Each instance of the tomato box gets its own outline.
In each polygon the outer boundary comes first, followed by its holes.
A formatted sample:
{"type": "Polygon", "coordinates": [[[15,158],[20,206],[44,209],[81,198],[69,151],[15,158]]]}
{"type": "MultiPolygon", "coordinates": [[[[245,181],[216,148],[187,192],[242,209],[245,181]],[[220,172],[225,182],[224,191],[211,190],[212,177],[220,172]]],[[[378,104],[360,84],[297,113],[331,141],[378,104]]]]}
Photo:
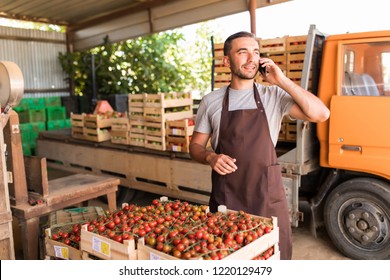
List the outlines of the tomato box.
{"type": "Polygon", "coordinates": [[[51,259],[51,258],[55,259],[74,260],[80,260],[82,259],[82,255],[81,250],[72,246],[66,244],[62,242],[56,241],[52,239],[52,230],[51,228],[47,228],[46,230],[45,228],[45,251],[46,259],[51,259]]]}
{"type": "Polygon", "coordinates": [[[167,108],[190,106],[194,105],[193,104],[193,101],[190,93],[182,93],[175,92],[171,93],[167,93],[149,94],[145,94],[144,97],[144,107],[167,108]]]}
{"type": "MultiPolygon", "coordinates": [[[[268,254],[267,259],[280,259],[280,253],[278,244],[279,240],[279,228],[277,224],[277,217],[268,218],[242,213],[242,211],[235,211],[229,210],[224,206],[220,206],[217,212],[224,214],[219,216],[218,220],[234,221],[229,217],[236,215],[241,215],[251,220],[261,221],[265,224],[271,225],[268,230],[255,239],[247,243],[241,243],[245,246],[239,247],[225,247],[219,249],[209,245],[207,245],[207,250],[200,255],[190,255],[195,257],[194,258],[190,257],[187,259],[209,259],[203,257],[206,256],[210,257],[210,254],[216,254],[222,251],[230,251],[218,259],[227,260],[246,260],[261,259],[264,254],[268,254]]],[[[137,244],[138,260],[180,260],[184,258],[175,257],[175,250],[172,254],[168,254],[163,251],[158,250],[146,244],[145,243],[145,238],[140,238],[137,244]]],[[[207,224],[209,228],[213,226],[207,222],[207,221],[203,224],[207,224]]],[[[188,245],[195,247],[197,243],[191,243],[194,245],[188,245]]],[[[212,238],[218,238],[215,233],[212,238]]],[[[249,230],[244,230],[240,233],[247,232],[249,230]]],[[[225,231],[224,236],[228,235],[225,231]]],[[[196,242],[200,243],[203,241],[198,241],[196,242]]],[[[256,226],[259,227],[260,223],[256,226]]],[[[235,240],[239,243],[238,239],[235,240]]],[[[193,233],[196,235],[199,233],[193,233]]],[[[223,243],[226,245],[229,243],[223,243]]]]}
{"type": "Polygon", "coordinates": [[[109,260],[137,260],[137,252],[134,239],[130,240],[125,240],[121,243],[95,233],[87,231],[87,225],[84,225],[81,230],[81,238],[80,249],[85,257],[87,254],[89,259],[91,255],[100,259],[109,260]]]}

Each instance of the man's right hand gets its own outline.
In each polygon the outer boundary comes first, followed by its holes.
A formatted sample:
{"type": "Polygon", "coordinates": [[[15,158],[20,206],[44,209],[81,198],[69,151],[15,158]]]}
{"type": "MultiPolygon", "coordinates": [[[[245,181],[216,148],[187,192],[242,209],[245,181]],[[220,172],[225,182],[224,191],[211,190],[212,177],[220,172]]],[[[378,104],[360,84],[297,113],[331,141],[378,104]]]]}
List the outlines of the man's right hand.
{"type": "Polygon", "coordinates": [[[210,154],[206,156],[206,160],[210,165],[214,171],[216,171],[218,174],[223,175],[229,174],[236,171],[238,167],[235,165],[236,159],[231,157],[224,154],[222,154],[210,153],[210,154]]]}

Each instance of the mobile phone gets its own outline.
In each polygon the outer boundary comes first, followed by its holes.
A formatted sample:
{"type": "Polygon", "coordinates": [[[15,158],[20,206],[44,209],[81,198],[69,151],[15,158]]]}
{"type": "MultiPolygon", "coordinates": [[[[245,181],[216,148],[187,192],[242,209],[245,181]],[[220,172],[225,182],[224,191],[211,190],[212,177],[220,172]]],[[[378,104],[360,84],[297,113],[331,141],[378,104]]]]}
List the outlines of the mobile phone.
{"type": "Polygon", "coordinates": [[[261,66],[261,64],[259,64],[259,68],[258,71],[263,75],[261,76],[265,77],[267,72],[266,70],[266,67],[261,66]]]}

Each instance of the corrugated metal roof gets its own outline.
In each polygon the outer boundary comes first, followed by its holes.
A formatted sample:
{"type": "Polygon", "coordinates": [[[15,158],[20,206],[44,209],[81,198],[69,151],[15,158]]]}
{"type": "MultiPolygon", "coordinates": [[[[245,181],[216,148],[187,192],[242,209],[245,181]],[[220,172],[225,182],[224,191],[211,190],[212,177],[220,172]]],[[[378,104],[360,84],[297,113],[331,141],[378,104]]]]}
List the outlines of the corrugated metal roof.
{"type": "MultiPolygon", "coordinates": [[[[102,43],[105,36],[109,36],[111,41],[115,42],[156,32],[168,30],[178,27],[249,10],[250,0],[49,0],[0,0],[0,17],[4,17],[63,25],[68,27],[68,37],[75,50],[90,48],[102,43]]],[[[291,0],[254,0],[257,8],[286,2],[291,0]]]]}

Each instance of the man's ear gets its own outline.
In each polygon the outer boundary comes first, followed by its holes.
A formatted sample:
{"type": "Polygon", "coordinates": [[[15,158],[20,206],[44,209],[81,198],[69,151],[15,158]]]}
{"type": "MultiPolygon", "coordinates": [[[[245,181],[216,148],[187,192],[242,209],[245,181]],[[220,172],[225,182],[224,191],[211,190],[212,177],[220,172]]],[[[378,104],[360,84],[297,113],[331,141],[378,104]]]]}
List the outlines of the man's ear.
{"type": "Polygon", "coordinates": [[[223,59],[223,65],[226,67],[230,67],[230,60],[228,56],[224,56],[223,59]]]}

